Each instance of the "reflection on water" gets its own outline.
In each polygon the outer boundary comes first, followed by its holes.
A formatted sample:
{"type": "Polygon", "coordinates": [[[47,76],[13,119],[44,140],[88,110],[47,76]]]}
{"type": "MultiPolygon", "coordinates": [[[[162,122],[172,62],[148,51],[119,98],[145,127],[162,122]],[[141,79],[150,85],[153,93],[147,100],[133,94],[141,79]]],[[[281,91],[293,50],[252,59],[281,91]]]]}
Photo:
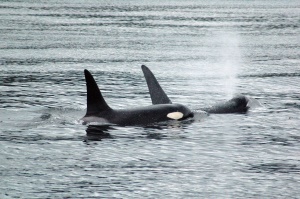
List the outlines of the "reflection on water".
{"type": "Polygon", "coordinates": [[[87,137],[85,141],[85,142],[92,141],[100,141],[105,138],[113,138],[113,136],[108,132],[114,129],[112,126],[106,125],[99,126],[95,125],[89,125],[86,130],[86,133],[87,137]]]}

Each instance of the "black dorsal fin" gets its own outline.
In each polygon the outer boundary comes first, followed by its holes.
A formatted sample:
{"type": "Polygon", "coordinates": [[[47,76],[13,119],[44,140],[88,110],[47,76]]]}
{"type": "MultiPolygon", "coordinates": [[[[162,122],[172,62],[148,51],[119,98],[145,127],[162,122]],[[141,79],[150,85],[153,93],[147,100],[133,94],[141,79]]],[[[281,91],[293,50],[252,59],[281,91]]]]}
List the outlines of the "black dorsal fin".
{"type": "Polygon", "coordinates": [[[142,70],[147,83],[150,95],[152,102],[152,104],[172,104],[171,100],[168,97],[164,91],[161,87],[157,80],[149,68],[144,65],[142,65],[142,70]]]}
{"type": "Polygon", "coordinates": [[[86,83],[87,93],[87,109],[86,116],[91,115],[93,115],[103,111],[111,109],[107,104],[104,99],[100,91],[96,82],[93,77],[89,71],[85,69],[84,71],[86,83]]]}

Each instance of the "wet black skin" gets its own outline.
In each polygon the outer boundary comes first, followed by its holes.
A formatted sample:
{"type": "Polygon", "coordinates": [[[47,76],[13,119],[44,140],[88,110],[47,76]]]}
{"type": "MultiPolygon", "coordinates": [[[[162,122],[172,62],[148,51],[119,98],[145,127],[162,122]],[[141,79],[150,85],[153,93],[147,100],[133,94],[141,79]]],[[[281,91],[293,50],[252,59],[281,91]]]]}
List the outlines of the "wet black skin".
{"type": "Polygon", "coordinates": [[[245,113],[247,112],[249,108],[248,103],[249,101],[247,97],[243,96],[237,96],[225,102],[217,104],[213,106],[206,108],[202,108],[201,110],[205,111],[212,114],[221,114],[238,113],[245,113]]]}
{"type": "Polygon", "coordinates": [[[174,120],[166,116],[170,113],[177,112],[183,113],[183,117],[180,120],[188,118],[193,116],[192,111],[188,108],[180,104],[157,104],[148,106],[132,108],[128,109],[113,109],[107,105],[93,77],[88,70],[84,70],[85,75],[87,90],[87,112],[85,116],[81,119],[86,123],[96,122],[103,123],[107,123],[125,126],[144,125],[165,121],[174,120]]]}
{"type": "Polygon", "coordinates": [[[105,122],[105,119],[109,123],[115,124],[123,126],[127,126],[144,125],[171,120],[174,120],[167,117],[168,114],[174,112],[181,112],[184,116],[180,120],[187,119],[185,118],[193,117],[193,113],[186,107],[182,105],[178,104],[162,104],[160,105],[154,105],[142,107],[138,107],[129,109],[115,109],[117,110],[112,109],[100,112],[97,114],[90,115],[86,115],[82,120],[88,123],[93,122],[105,122]]]}

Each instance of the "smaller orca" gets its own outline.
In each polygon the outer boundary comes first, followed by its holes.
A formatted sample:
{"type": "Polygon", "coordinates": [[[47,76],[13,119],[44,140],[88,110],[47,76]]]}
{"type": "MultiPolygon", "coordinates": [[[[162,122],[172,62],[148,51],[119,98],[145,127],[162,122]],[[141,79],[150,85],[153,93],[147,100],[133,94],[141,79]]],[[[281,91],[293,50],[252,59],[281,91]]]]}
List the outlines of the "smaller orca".
{"type": "Polygon", "coordinates": [[[205,111],[209,113],[216,114],[220,114],[239,113],[247,113],[250,107],[248,106],[249,100],[246,96],[237,96],[225,102],[214,105],[210,107],[201,109],[201,110],[205,111]]]}
{"type": "Polygon", "coordinates": [[[88,70],[84,70],[87,92],[87,111],[85,116],[81,119],[85,124],[93,122],[105,124],[112,124],[124,126],[146,125],[158,122],[166,121],[171,120],[181,120],[194,116],[190,109],[180,104],[157,104],[143,107],[139,107],[128,109],[121,109],[117,110],[113,109],[106,103],[96,82],[91,74],[88,70]]]}
{"type": "MultiPolygon", "coordinates": [[[[248,104],[249,100],[247,97],[243,96],[237,96],[223,103],[220,103],[216,105],[206,108],[202,108],[201,111],[204,111],[208,113],[215,114],[236,113],[245,113],[247,112],[249,108],[248,104]]],[[[154,75],[149,68],[144,65],[142,65],[142,70],[147,83],[152,102],[152,104],[169,104],[173,103],[171,101],[165,93],[156,79],[154,75]]],[[[195,113],[199,111],[200,110],[194,110],[195,113]]]]}

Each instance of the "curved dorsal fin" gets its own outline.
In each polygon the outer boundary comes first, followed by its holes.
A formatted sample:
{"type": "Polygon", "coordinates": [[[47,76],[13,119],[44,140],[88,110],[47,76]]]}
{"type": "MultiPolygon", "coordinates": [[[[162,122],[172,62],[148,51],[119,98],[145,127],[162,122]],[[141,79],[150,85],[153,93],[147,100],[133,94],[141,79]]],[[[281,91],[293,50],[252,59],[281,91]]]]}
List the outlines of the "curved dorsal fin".
{"type": "Polygon", "coordinates": [[[142,70],[147,83],[150,95],[152,102],[152,104],[172,104],[171,100],[168,97],[164,91],[161,87],[157,80],[149,68],[144,65],[142,65],[142,70]]]}
{"type": "Polygon", "coordinates": [[[86,116],[96,114],[103,111],[111,109],[107,104],[104,99],[100,91],[96,82],[93,77],[89,71],[85,69],[84,71],[86,83],[87,93],[87,109],[86,116]]]}

